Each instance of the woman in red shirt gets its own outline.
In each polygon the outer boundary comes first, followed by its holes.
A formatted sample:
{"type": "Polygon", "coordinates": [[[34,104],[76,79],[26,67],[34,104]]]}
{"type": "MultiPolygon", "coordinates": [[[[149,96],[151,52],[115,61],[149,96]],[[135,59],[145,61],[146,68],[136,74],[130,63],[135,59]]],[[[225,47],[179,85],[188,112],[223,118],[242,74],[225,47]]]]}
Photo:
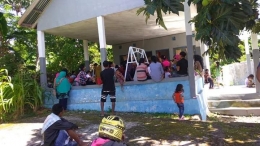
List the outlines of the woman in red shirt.
{"type": "Polygon", "coordinates": [[[183,86],[182,84],[178,84],[176,87],[176,89],[172,97],[173,99],[177,105],[179,109],[179,120],[184,120],[184,115],[183,117],[184,111],[184,98],[183,94],[184,90],[183,91],[183,86]]]}

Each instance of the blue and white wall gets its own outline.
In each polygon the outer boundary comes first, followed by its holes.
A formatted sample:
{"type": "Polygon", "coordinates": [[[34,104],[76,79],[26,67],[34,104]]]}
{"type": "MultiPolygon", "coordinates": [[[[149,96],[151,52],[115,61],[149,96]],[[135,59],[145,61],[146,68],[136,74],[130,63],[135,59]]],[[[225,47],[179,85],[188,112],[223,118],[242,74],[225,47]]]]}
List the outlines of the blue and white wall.
{"type": "MultiPolygon", "coordinates": [[[[155,83],[150,80],[143,83],[141,82],[127,82],[124,88],[124,91],[121,91],[120,86],[116,86],[116,96],[117,100],[116,105],[116,111],[125,112],[137,112],[160,113],[178,113],[178,109],[172,98],[172,95],[178,83],[179,84],[183,84],[185,92],[184,91],[185,103],[185,114],[200,114],[199,101],[195,98],[191,98],[188,77],[181,77],[179,78],[174,78],[167,80],[165,80],[159,83],[155,83]]],[[[100,100],[101,86],[94,86],[80,87],[74,87],[71,91],[70,96],[68,103],[68,110],[100,110],[100,100]]],[[[55,98],[51,97],[45,99],[45,107],[51,107],[54,103],[58,102],[55,98]]],[[[108,96],[105,108],[107,111],[112,107],[108,96]]]]}

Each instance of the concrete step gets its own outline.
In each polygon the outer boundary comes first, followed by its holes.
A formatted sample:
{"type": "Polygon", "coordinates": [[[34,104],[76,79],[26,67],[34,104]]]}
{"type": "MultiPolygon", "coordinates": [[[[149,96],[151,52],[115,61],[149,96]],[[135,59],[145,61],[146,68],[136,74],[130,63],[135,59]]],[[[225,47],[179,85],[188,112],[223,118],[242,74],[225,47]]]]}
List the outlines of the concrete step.
{"type": "Polygon", "coordinates": [[[255,93],[236,94],[232,93],[234,94],[215,94],[209,93],[208,96],[208,100],[241,100],[256,99],[260,99],[260,96],[255,93]]]}
{"type": "Polygon", "coordinates": [[[217,113],[225,115],[241,116],[252,116],[252,115],[256,116],[260,116],[260,107],[253,107],[247,108],[235,107],[231,107],[229,108],[209,108],[209,110],[213,113],[217,113]]]}
{"type": "Polygon", "coordinates": [[[236,99],[234,100],[208,100],[208,107],[211,108],[220,108],[237,107],[260,107],[260,99],[250,99],[244,100],[240,99],[236,99]]]}

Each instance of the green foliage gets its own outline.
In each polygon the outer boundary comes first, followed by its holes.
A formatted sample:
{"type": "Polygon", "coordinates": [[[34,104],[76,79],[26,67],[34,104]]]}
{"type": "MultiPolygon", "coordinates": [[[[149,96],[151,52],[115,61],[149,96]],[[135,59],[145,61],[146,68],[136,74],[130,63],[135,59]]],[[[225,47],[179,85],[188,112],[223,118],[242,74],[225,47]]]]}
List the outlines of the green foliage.
{"type": "Polygon", "coordinates": [[[7,52],[7,47],[6,43],[7,44],[6,40],[8,28],[7,30],[7,25],[6,16],[5,18],[4,13],[0,12],[0,58],[2,55],[3,54],[7,52]]]}
{"type": "Polygon", "coordinates": [[[23,8],[27,8],[31,3],[33,0],[2,0],[4,1],[0,1],[0,4],[7,6],[9,6],[9,9],[15,11],[18,16],[18,13],[21,13],[22,15],[22,10],[23,8]]]}
{"type": "Polygon", "coordinates": [[[20,60],[22,59],[18,56],[20,55],[16,55],[11,53],[8,53],[4,55],[5,56],[0,57],[0,69],[7,69],[9,71],[9,75],[13,76],[14,74],[18,72],[18,70],[21,66],[20,67],[21,63],[20,60]]]}
{"type": "MultiPolygon", "coordinates": [[[[218,54],[219,59],[229,61],[237,61],[241,58],[242,54],[238,46],[240,41],[238,37],[240,31],[245,29],[247,30],[251,30],[257,34],[260,30],[260,25],[254,21],[258,18],[258,3],[254,0],[189,0],[188,2],[189,6],[191,3],[196,4],[198,13],[189,23],[195,23],[196,34],[195,39],[200,40],[204,43],[210,47],[206,53],[212,57],[218,54]]],[[[156,23],[157,23],[166,29],[161,12],[168,13],[166,12],[178,14],[178,11],[183,11],[183,5],[179,4],[182,0],[145,0],[146,7],[140,8],[137,12],[138,15],[143,12],[146,17],[146,23],[150,16],[150,15],[154,15],[155,11],[157,12],[157,16],[156,23]]]]}
{"type": "Polygon", "coordinates": [[[13,84],[11,82],[11,78],[12,77],[8,76],[8,71],[4,69],[1,69],[0,72],[0,122],[5,120],[8,113],[12,112],[11,108],[12,106],[13,88],[13,84]]]}
{"type": "MultiPolygon", "coordinates": [[[[6,68],[10,71],[10,75],[13,76],[13,72],[17,71],[14,67],[19,66],[19,68],[29,68],[34,70],[39,69],[39,62],[37,46],[37,35],[36,30],[19,27],[17,23],[20,17],[17,15],[13,14],[14,8],[12,4],[19,5],[23,8],[27,7],[31,2],[31,0],[26,0],[18,1],[14,0],[10,0],[5,2],[0,2],[5,10],[5,15],[8,21],[8,28],[7,39],[13,41],[13,44],[8,43],[8,47],[15,52],[15,62],[11,62],[13,56],[11,54],[7,54],[7,57],[0,57],[0,61],[4,60],[4,64],[0,64],[0,68],[6,68]],[[12,68],[11,64],[15,64],[12,68]]],[[[84,62],[83,44],[82,40],[74,39],[46,34],[45,35],[45,40],[47,67],[47,72],[52,73],[59,71],[62,68],[66,68],[70,71],[78,69],[78,66],[84,62]]],[[[89,58],[91,63],[100,63],[100,52],[99,47],[97,43],[89,42],[89,58]]],[[[113,59],[112,48],[108,46],[107,51],[108,57],[109,61],[113,59]]]]}
{"type": "Polygon", "coordinates": [[[238,46],[240,41],[238,37],[240,31],[244,29],[251,30],[255,24],[255,19],[256,19],[255,15],[259,13],[256,11],[257,6],[256,2],[252,1],[244,0],[224,0],[222,1],[212,1],[206,6],[202,6],[201,1],[193,1],[194,4],[197,4],[198,8],[198,15],[194,17],[195,18],[189,22],[195,23],[195,27],[197,32],[195,39],[201,41],[209,46],[209,50],[206,52],[211,56],[218,54],[219,59],[228,60],[239,61],[242,55],[240,48],[238,46]]]}
{"type": "Polygon", "coordinates": [[[25,111],[30,111],[31,109],[34,113],[35,112],[41,107],[43,103],[43,99],[42,90],[35,78],[36,76],[35,74],[29,73],[26,71],[20,71],[20,73],[16,73],[12,81],[10,75],[9,77],[6,69],[1,69],[0,72],[0,121],[6,121],[8,117],[11,118],[15,119],[23,115],[25,111]]]}
{"type": "Polygon", "coordinates": [[[142,12],[146,17],[146,24],[151,15],[155,16],[154,15],[155,11],[157,15],[156,24],[158,24],[164,28],[164,29],[168,29],[167,28],[165,25],[162,14],[167,14],[173,13],[179,15],[179,11],[184,11],[184,7],[182,3],[181,4],[182,0],[144,0],[146,7],[143,7],[139,9],[138,8],[137,15],[140,15],[142,12]]]}
{"type": "Polygon", "coordinates": [[[1,36],[6,37],[7,33],[7,23],[6,18],[5,18],[3,13],[1,11],[0,14],[0,35],[3,35],[1,36]]]}

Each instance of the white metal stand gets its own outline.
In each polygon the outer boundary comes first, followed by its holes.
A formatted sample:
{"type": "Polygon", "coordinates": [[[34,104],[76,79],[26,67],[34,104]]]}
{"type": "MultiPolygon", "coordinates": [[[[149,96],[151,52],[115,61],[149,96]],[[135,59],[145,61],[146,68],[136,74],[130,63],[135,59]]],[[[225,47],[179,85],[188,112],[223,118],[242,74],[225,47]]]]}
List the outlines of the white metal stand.
{"type": "MultiPolygon", "coordinates": [[[[139,64],[137,60],[137,56],[135,55],[140,55],[140,57],[145,59],[145,63],[148,63],[149,65],[149,62],[147,58],[145,50],[143,49],[130,46],[129,48],[126,67],[125,74],[125,76],[124,77],[126,81],[126,77],[128,68],[128,64],[131,63],[136,63],[137,66],[139,66],[139,64]]],[[[136,77],[136,71],[135,73],[134,78],[135,82],[137,80],[136,77]]]]}

